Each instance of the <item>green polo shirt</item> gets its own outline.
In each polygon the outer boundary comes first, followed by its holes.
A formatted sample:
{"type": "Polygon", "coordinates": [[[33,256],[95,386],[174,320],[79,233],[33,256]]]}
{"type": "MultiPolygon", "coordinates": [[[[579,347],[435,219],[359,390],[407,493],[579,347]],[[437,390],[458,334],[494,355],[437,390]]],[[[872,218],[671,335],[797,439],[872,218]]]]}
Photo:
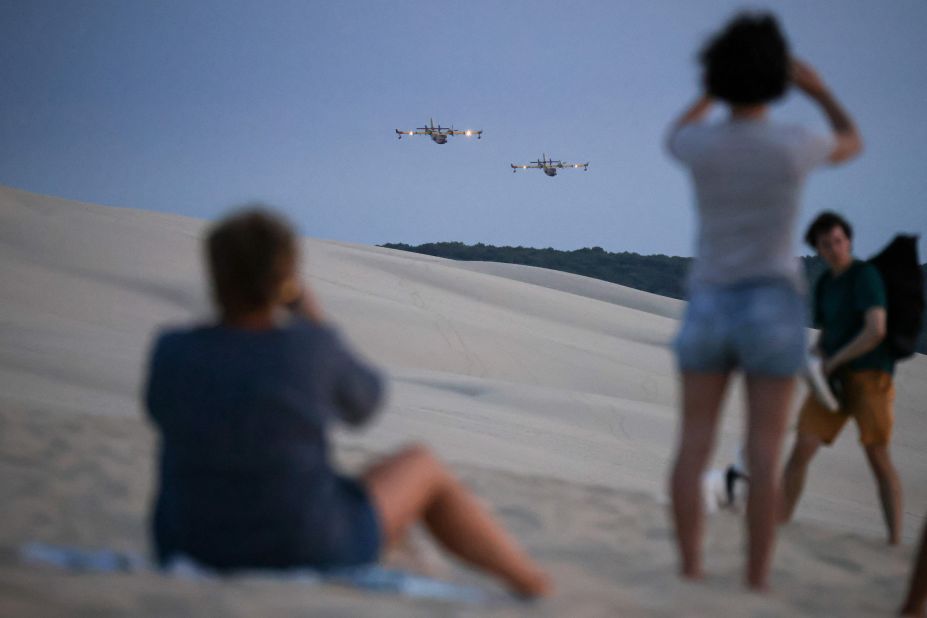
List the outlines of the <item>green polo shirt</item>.
{"type": "MultiPolygon", "coordinates": [[[[844,272],[836,276],[829,270],[820,277],[816,288],[814,317],[816,326],[822,329],[820,345],[826,356],[834,354],[858,335],[864,327],[866,311],[875,307],[886,308],[886,292],[881,276],[874,266],[864,261],[854,260],[853,264],[844,272]]],[[[846,365],[851,370],[875,369],[893,373],[895,361],[884,340],[877,347],[864,355],[853,360],[846,365]]]]}

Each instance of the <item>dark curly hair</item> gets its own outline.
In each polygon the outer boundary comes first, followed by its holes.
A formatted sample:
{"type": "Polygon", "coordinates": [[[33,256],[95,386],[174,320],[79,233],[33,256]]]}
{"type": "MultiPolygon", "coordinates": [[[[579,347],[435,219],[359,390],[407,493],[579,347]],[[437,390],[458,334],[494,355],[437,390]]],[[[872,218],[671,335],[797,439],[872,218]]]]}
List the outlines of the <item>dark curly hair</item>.
{"type": "Polygon", "coordinates": [[[281,286],[296,264],[298,249],[297,237],[287,221],[260,205],[253,205],[237,212],[218,222],[209,232],[206,242],[207,260],[211,277],[213,296],[224,318],[237,317],[252,311],[263,309],[272,303],[280,292],[281,286]]]}
{"type": "Polygon", "coordinates": [[[852,227],[848,221],[838,214],[832,211],[825,211],[818,215],[809,226],[806,232],[804,239],[807,245],[816,250],[818,237],[830,231],[836,227],[841,227],[849,240],[853,239],[853,231],[852,227]]]}
{"type": "Polygon", "coordinates": [[[700,60],[704,68],[704,85],[709,95],[733,105],[751,105],[767,103],[781,97],[785,92],[790,80],[790,59],[789,46],[773,14],[741,14],[728,23],[723,30],[709,41],[700,54],[700,60]]]}

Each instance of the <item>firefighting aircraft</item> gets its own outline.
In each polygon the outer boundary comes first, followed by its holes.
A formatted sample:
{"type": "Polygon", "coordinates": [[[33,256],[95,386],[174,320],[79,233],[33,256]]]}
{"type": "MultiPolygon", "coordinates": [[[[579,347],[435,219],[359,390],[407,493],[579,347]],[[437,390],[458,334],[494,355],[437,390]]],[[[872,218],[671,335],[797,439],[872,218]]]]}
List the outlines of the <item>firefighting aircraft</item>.
{"type": "Polygon", "coordinates": [[[445,144],[449,136],[461,135],[469,137],[474,135],[481,139],[482,130],[457,130],[452,127],[448,128],[434,125],[433,119],[430,119],[429,126],[421,127],[414,130],[403,131],[398,129],[395,130],[399,140],[405,135],[428,135],[436,144],[445,144]]]}
{"type": "Polygon", "coordinates": [[[543,169],[544,173],[551,177],[556,176],[559,169],[576,169],[582,167],[584,171],[588,171],[589,162],[581,163],[567,163],[557,160],[548,159],[544,153],[542,157],[538,160],[526,165],[519,165],[511,164],[513,173],[520,169],[543,169]]]}

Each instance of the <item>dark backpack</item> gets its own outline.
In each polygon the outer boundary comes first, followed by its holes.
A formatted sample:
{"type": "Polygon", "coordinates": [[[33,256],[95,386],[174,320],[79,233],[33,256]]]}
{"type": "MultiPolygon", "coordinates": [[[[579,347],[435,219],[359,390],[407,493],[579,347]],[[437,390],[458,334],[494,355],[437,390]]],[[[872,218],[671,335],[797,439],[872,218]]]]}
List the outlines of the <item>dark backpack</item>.
{"type": "Polygon", "coordinates": [[[918,340],[923,324],[925,305],[925,283],[918,257],[917,244],[918,237],[913,235],[897,235],[881,252],[869,259],[869,263],[873,264],[878,270],[883,280],[886,292],[887,306],[887,326],[886,341],[889,351],[898,360],[912,356],[916,351],[918,340]]]}

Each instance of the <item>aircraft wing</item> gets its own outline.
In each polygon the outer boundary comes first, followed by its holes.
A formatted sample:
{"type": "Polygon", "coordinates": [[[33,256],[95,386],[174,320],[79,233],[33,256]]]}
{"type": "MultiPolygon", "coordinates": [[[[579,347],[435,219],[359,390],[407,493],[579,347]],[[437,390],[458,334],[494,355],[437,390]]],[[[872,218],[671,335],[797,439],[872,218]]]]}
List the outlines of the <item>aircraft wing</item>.
{"type": "Polygon", "coordinates": [[[401,136],[404,135],[423,135],[428,134],[424,131],[419,130],[411,131],[405,131],[397,129],[396,128],[395,133],[401,136]]]}
{"type": "Polygon", "coordinates": [[[542,166],[538,164],[526,164],[520,165],[510,164],[512,168],[516,170],[519,169],[541,169],[542,166]]]}
{"type": "Polygon", "coordinates": [[[453,135],[476,136],[478,137],[481,136],[482,130],[450,130],[447,134],[453,135]]]}
{"type": "Polygon", "coordinates": [[[576,163],[561,162],[556,166],[559,168],[584,168],[588,167],[589,163],[588,162],[584,163],[576,163]]]}

